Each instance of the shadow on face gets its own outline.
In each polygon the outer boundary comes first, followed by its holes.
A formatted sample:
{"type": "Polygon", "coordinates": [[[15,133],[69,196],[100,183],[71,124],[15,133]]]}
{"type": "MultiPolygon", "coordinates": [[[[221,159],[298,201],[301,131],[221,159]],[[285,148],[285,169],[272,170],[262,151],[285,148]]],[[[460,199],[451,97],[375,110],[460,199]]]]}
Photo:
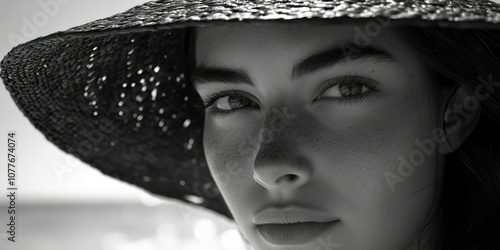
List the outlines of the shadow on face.
{"type": "Polygon", "coordinates": [[[196,52],[197,69],[193,77],[195,87],[206,105],[204,135],[204,147],[210,170],[240,229],[255,249],[406,249],[416,242],[416,235],[434,208],[433,199],[438,190],[437,183],[444,157],[433,150],[425,154],[415,153],[438,126],[438,91],[430,79],[429,74],[417,57],[390,26],[380,21],[378,32],[368,27],[374,23],[311,26],[276,23],[255,25],[239,24],[202,28],[197,29],[196,52]],[[309,221],[317,222],[336,221],[321,229],[321,223],[265,226],[258,214],[263,209],[276,204],[302,206],[313,217],[291,213],[271,214],[266,221],[292,220],[285,223],[309,221]],[[303,236],[305,231],[314,233],[303,236]]]}

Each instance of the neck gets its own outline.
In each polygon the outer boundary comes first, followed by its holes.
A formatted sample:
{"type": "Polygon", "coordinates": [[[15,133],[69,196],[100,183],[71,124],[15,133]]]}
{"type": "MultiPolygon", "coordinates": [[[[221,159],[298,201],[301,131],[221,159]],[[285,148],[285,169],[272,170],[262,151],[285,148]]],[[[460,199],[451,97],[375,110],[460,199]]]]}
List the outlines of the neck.
{"type": "Polygon", "coordinates": [[[411,244],[406,250],[437,250],[439,246],[439,242],[438,241],[440,237],[442,221],[442,211],[440,207],[443,198],[443,194],[442,192],[443,188],[442,183],[444,172],[444,164],[445,160],[442,156],[438,158],[438,163],[439,167],[437,179],[436,184],[436,190],[434,200],[434,204],[431,210],[430,216],[435,215],[428,218],[428,223],[422,231],[417,234],[411,244]]]}
{"type": "Polygon", "coordinates": [[[436,220],[432,220],[427,226],[421,234],[416,235],[415,239],[411,245],[407,248],[405,249],[410,250],[437,250],[438,245],[439,233],[439,224],[436,220]]]}

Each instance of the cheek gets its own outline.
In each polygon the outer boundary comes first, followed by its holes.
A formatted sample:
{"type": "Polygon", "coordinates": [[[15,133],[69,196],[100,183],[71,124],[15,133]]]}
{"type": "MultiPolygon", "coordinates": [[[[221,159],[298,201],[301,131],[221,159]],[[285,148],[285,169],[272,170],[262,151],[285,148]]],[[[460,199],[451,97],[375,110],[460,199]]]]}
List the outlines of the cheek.
{"type": "Polygon", "coordinates": [[[405,102],[399,100],[396,105],[384,105],[375,113],[361,117],[344,117],[343,121],[330,128],[323,126],[324,132],[317,138],[323,138],[321,147],[317,149],[326,157],[322,157],[323,167],[318,174],[329,181],[331,191],[335,193],[338,211],[347,218],[346,223],[354,235],[369,242],[381,242],[389,237],[404,239],[408,237],[423,223],[428,212],[434,195],[437,170],[437,154],[436,145],[431,143],[432,131],[437,125],[430,105],[422,105],[427,99],[416,97],[405,102]]]}
{"type": "Polygon", "coordinates": [[[316,137],[322,142],[316,149],[321,151],[328,163],[336,168],[331,169],[332,173],[343,177],[339,182],[365,187],[371,196],[375,192],[392,192],[394,188],[386,182],[386,172],[394,173],[403,178],[398,180],[410,185],[415,183],[405,181],[412,175],[418,173],[409,166],[398,167],[404,162],[419,168],[418,172],[425,173],[436,170],[433,166],[433,156],[437,151],[435,145],[421,154],[421,142],[432,142],[432,132],[437,126],[436,112],[437,108],[432,101],[431,92],[424,83],[427,80],[422,77],[412,81],[396,81],[371,100],[351,107],[330,108],[327,102],[320,114],[316,116],[318,125],[315,130],[322,132],[316,137]],[[332,112],[335,116],[327,116],[332,112]]]}
{"type": "Polygon", "coordinates": [[[246,166],[253,166],[251,161],[256,149],[256,136],[251,136],[257,133],[252,131],[259,126],[252,125],[257,119],[248,119],[248,117],[242,116],[236,119],[244,119],[235,124],[219,124],[219,122],[227,122],[233,119],[222,120],[218,121],[216,119],[206,120],[204,131],[204,148],[206,159],[213,177],[222,193],[226,196],[241,193],[245,190],[239,190],[240,187],[243,187],[242,183],[247,183],[253,180],[253,169],[246,166]]]}

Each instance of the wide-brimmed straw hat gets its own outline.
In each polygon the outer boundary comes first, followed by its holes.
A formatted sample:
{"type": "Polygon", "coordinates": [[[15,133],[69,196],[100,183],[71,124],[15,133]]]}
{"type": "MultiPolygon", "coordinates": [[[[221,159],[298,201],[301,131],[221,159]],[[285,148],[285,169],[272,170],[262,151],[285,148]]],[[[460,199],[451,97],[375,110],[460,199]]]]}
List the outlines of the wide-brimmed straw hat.
{"type": "Polygon", "coordinates": [[[422,0],[410,1],[384,0],[346,1],[295,0],[277,1],[192,1],[160,0],[146,3],[119,14],[34,40],[15,47],[6,55],[1,64],[1,76],[6,87],[23,114],[55,145],[108,175],[139,186],[150,192],[206,208],[229,218],[233,218],[209,171],[202,147],[204,111],[199,108],[200,98],[190,83],[192,62],[191,52],[193,28],[235,22],[254,22],[320,20],[335,23],[345,23],[376,18],[390,19],[393,24],[466,28],[496,29],[500,27],[500,4],[484,0],[422,0]]]}

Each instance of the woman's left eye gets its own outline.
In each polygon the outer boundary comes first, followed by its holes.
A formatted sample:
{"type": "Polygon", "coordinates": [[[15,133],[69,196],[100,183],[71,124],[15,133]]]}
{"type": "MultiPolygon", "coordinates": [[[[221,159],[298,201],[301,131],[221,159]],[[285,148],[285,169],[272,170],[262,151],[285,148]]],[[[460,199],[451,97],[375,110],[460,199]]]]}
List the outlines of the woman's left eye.
{"type": "Polygon", "coordinates": [[[380,92],[376,85],[379,85],[374,81],[365,77],[357,76],[343,76],[328,80],[327,80],[320,90],[321,95],[320,95],[314,100],[327,99],[332,99],[338,102],[342,103],[346,102],[350,103],[364,101],[362,100],[370,95],[364,93],[369,92],[380,92]]]}

